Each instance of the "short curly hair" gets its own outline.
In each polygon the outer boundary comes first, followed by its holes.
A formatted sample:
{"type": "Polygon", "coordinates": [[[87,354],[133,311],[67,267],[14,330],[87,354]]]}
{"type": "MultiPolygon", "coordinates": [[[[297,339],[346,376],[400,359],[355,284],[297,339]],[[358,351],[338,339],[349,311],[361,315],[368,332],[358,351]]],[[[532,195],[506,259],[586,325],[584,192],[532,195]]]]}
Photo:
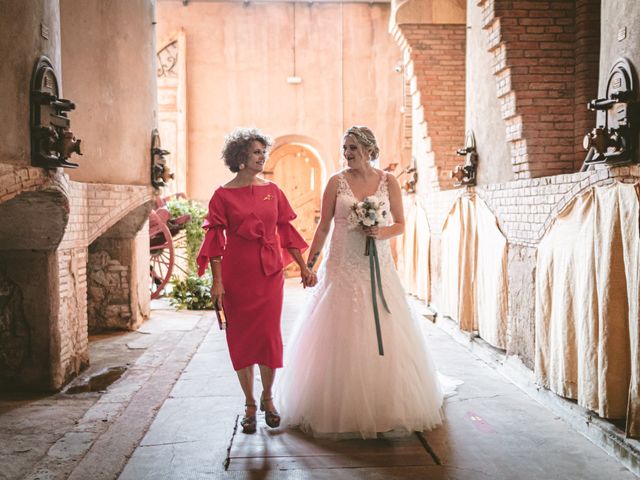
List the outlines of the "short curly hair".
{"type": "Polygon", "coordinates": [[[255,128],[237,128],[225,137],[225,141],[221,156],[227,166],[231,172],[236,173],[240,170],[240,165],[246,163],[247,157],[253,141],[258,141],[267,149],[273,145],[272,138],[255,128]]]}
{"type": "Polygon", "coordinates": [[[376,160],[379,156],[380,151],[374,134],[368,127],[355,125],[347,130],[343,137],[343,141],[347,136],[351,136],[369,153],[371,161],[376,160]]]}

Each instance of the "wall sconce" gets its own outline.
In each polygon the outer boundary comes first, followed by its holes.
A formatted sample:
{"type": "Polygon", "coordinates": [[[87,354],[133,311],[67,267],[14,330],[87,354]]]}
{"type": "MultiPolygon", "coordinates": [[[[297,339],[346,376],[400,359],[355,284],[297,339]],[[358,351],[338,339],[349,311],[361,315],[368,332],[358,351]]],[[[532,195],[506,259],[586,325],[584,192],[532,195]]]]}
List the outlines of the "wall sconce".
{"type": "Polygon", "coordinates": [[[464,147],[460,148],[456,151],[456,154],[464,157],[464,161],[462,164],[455,166],[451,173],[451,178],[454,179],[454,186],[474,186],[476,183],[476,177],[478,158],[474,133],[471,130],[466,133],[465,143],[464,147]]]}

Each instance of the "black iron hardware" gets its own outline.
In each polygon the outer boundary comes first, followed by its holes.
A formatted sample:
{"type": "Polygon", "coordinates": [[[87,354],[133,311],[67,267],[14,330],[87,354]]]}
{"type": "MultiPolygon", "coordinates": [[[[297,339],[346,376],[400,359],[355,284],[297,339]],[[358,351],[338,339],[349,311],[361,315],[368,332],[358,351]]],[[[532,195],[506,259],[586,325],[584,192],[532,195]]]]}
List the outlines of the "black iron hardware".
{"type": "Polygon", "coordinates": [[[166,160],[165,156],[170,154],[170,152],[161,148],[161,142],[159,133],[157,129],[152,130],[151,149],[151,181],[153,186],[157,188],[164,186],[166,186],[169,181],[174,178],[174,173],[171,172],[166,160]]]}
{"type": "Polygon", "coordinates": [[[32,76],[30,105],[31,117],[31,151],[32,165],[47,168],[63,167],[68,168],[77,168],[78,164],[67,161],[73,153],[82,155],[80,148],[81,140],[75,138],[70,129],[70,119],[66,116],[68,112],[75,109],[75,104],[69,100],[59,98],[59,84],[52,63],[46,56],[42,56],[36,63],[32,76]]]}
{"type": "Polygon", "coordinates": [[[637,119],[636,85],[637,81],[633,67],[627,59],[621,58],[616,61],[610,70],[605,92],[606,97],[592,100],[586,105],[590,110],[597,111],[598,119],[598,126],[584,136],[583,145],[588,152],[583,164],[582,171],[587,170],[591,164],[603,164],[616,165],[638,161],[634,157],[637,147],[638,126],[637,119]]]}
{"type": "Polygon", "coordinates": [[[457,155],[465,157],[464,162],[462,164],[455,166],[451,173],[451,178],[455,179],[454,186],[472,186],[476,184],[476,175],[478,159],[476,148],[475,136],[472,131],[467,131],[465,139],[465,146],[456,151],[457,155]]]}

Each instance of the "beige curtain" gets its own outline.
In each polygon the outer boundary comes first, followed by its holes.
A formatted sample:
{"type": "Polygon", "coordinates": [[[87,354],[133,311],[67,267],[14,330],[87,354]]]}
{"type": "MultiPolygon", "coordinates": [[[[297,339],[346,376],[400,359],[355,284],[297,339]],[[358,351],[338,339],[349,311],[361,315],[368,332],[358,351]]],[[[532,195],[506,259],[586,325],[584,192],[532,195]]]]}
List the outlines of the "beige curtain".
{"type": "Polygon", "coordinates": [[[462,237],[461,200],[457,199],[454,203],[449,213],[446,218],[442,228],[440,251],[441,257],[441,281],[440,296],[437,306],[442,315],[447,316],[457,321],[459,314],[458,310],[459,270],[459,251],[462,237]]]}
{"type": "Polygon", "coordinates": [[[475,282],[476,296],[476,314],[479,336],[492,345],[506,350],[507,328],[507,302],[508,292],[507,269],[507,242],[505,237],[499,229],[496,218],[482,199],[476,198],[477,231],[477,252],[475,282]]]}
{"type": "Polygon", "coordinates": [[[415,289],[412,293],[422,300],[429,301],[430,281],[430,264],[429,260],[430,252],[430,238],[431,234],[426,211],[422,201],[418,198],[416,205],[416,216],[415,229],[416,233],[415,237],[416,241],[415,256],[416,254],[415,266],[416,270],[415,277],[415,289]]]}
{"type": "Polygon", "coordinates": [[[621,418],[627,415],[627,433],[636,437],[640,424],[638,394],[638,270],[639,216],[638,195],[634,185],[616,183],[609,186],[592,188],[573,200],[560,214],[538,247],[536,283],[535,372],[539,383],[560,395],[577,400],[579,404],[606,418],[621,418]]]}
{"type": "Polygon", "coordinates": [[[441,247],[441,274],[442,288],[440,308],[443,314],[450,317],[458,322],[461,329],[467,331],[477,330],[477,324],[475,320],[475,287],[474,282],[476,258],[476,227],[475,200],[468,197],[462,196],[456,200],[443,225],[441,247]]]}
{"type": "Polygon", "coordinates": [[[402,241],[402,266],[401,277],[403,280],[405,290],[411,293],[415,290],[416,257],[415,253],[416,243],[416,219],[417,215],[416,202],[416,195],[403,196],[403,205],[405,217],[405,229],[402,241]]]}
{"type": "Polygon", "coordinates": [[[506,348],[508,283],[507,270],[507,241],[498,226],[495,216],[481,199],[463,196],[456,200],[443,226],[441,251],[442,289],[442,313],[458,321],[462,330],[477,331],[481,337],[489,343],[499,348],[506,348]]]}
{"type": "Polygon", "coordinates": [[[629,338],[630,360],[630,375],[627,408],[626,432],[629,437],[640,438],[640,335],[639,331],[640,311],[640,233],[639,224],[640,208],[637,199],[640,195],[640,191],[637,184],[634,189],[636,195],[634,203],[625,185],[625,194],[626,192],[624,205],[628,208],[623,209],[621,217],[625,253],[624,260],[627,282],[627,293],[629,301],[629,338]]]}

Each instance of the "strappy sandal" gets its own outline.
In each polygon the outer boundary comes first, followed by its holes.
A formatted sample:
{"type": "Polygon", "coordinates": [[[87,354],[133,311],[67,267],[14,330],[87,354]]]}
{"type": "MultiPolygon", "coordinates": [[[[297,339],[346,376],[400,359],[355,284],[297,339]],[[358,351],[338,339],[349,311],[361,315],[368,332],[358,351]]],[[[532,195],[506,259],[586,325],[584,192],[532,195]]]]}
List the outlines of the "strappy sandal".
{"type": "Polygon", "coordinates": [[[265,422],[268,426],[272,428],[276,428],[280,426],[281,418],[276,410],[271,411],[267,411],[264,405],[264,402],[273,400],[272,396],[268,398],[264,398],[263,399],[261,395],[260,404],[260,410],[265,412],[265,422]]]}
{"type": "MultiPolygon", "coordinates": [[[[242,432],[246,434],[252,434],[256,432],[257,428],[257,422],[255,414],[251,415],[247,414],[247,410],[245,408],[245,414],[240,423],[242,427],[242,432]]],[[[256,407],[255,403],[251,404],[245,404],[245,407],[256,407]]]]}

